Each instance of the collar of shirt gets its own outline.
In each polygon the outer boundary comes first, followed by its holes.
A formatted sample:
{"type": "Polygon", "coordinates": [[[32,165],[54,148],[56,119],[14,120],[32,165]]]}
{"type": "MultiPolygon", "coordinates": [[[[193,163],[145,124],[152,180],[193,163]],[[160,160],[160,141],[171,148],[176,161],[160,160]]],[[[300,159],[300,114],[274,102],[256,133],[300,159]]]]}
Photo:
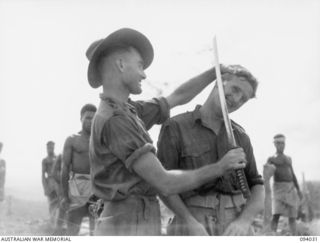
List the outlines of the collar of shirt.
{"type": "Polygon", "coordinates": [[[136,110],[134,106],[129,103],[132,102],[130,98],[129,98],[127,102],[122,102],[118,100],[107,96],[103,93],[100,94],[100,99],[106,102],[114,108],[119,108],[125,111],[131,111],[133,113],[137,114],[136,110]]]}
{"type": "Polygon", "coordinates": [[[201,105],[197,105],[194,111],[193,112],[193,120],[195,124],[198,120],[200,122],[202,121],[201,117],[201,113],[200,111],[201,105]]]}
{"type": "Polygon", "coordinates": [[[217,135],[221,134],[221,130],[224,129],[225,129],[224,124],[223,122],[221,125],[221,127],[219,131],[219,134],[216,134],[215,132],[210,126],[206,125],[206,120],[202,115],[200,111],[201,105],[197,105],[194,111],[193,112],[193,124],[194,122],[193,126],[196,126],[198,122],[201,126],[205,127],[211,131],[215,134],[217,135]]]}
{"type": "MultiPolygon", "coordinates": [[[[198,123],[214,132],[210,127],[206,126],[203,118],[200,111],[201,105],[197,105],[192,115],[193,119],[194,126],[198,123]]],[[[222,122],[219,134],[221,134],[221,131],[224,130],[225,130],[225,126],[224,122],[222,122]]],[[[236,130],[234,121],[231,120],[231,126],[233,131],[235,131],[236,130]]]]}

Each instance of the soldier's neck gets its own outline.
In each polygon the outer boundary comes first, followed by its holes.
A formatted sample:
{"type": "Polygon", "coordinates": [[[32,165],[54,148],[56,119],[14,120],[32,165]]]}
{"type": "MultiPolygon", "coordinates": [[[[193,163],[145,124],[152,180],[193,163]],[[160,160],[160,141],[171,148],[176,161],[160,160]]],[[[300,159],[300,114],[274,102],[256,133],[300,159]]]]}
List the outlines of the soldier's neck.
{"type": "Polygon", "coordinates": [[[118,101],[121,103],[126,103],[128,100],[130,93],[128,89],[121,84],[123,83],[119,80],[108,80],[103,83],[103,95],[104,97],[113,99],[118,101]]]}
{"type": "Polygon", "coordinates": [[[201,119],[205,126],[206,126],[211,129],[217,134],[219,134],[220,129],[223,122],[223,119],[216,114],[211,107],[211,110],[210,107],[206,106],[206,102],[200,109],[201,119]]]}
{"type": "Polygon", "coordinates": [[[91,133],[83,129],[82,129],[80,133],[84,136],[86,137],[90,137],[90,135],[91,133]]]}

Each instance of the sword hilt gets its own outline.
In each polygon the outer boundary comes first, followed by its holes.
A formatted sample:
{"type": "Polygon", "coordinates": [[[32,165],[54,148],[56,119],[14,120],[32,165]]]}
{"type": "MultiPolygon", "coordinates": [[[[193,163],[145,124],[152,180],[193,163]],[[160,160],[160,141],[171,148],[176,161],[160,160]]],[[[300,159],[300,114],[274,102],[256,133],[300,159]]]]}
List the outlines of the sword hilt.
{"type": "Polygon", "coordinates": [[[240,189],[244,197],[244,198],[249,199],[250,195],[251,195],[244,172],[244,170],[242,169],[237,169],[236,171],[235,169],[237,179],[240,185],[240,189]]]}

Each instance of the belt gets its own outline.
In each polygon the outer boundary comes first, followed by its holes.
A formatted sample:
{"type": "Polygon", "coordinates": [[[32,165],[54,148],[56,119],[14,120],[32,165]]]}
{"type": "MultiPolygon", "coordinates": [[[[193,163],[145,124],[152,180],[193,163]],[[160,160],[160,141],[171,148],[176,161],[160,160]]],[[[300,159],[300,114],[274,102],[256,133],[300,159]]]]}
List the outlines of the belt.
{"type": "Polygon", "coordinates": [[[228,208],[241,207],[244,203],[245,205],[246,201],[243,196],[242,194],[230,195],[226,195],[218,193],[208,195],[204,196],[195,196],[188,198],[184,199],[185,204],[189,206],[195,206],[207,208],[216,208],[220,205],[225,207],[223,208],[228,208]]]}
{"type": "MultiPolygon", "coordinates": [[[[103,202],[106,206],[109,203],[117,203],[115,204],[125,203],[129,205],[130,205],[130,199],[132,203],[133,200],[138,201],[139,201],[140,205],[142,205],[143,217],[145,220],[149,218],[151,214],[151,212],[150,208],[152,207],[151,204],[158,201],[157,197],[155,195],[153,196],[149,196],[138,194],[132,194],[125,198],[126,199],[107,201],[109,200],[103,200],[103,202]]],[[[107,210],[107,207],[104,207],[104,210],[107,210]]],[[[132,210],[134,210],[133,207],[132,210]]]]}

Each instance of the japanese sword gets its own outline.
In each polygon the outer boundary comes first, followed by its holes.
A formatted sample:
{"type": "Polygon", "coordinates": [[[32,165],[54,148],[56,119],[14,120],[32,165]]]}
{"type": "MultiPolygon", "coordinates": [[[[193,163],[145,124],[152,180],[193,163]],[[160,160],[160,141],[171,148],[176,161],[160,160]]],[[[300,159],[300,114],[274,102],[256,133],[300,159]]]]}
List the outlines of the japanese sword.
{"type": "MultiPolygon", "coordinates": [[[[216,37],[214,37],[213,42],[213,48],[215,60],[215,69],[218,88],[219,97],[222,111],[223,115],[223,118],[227,134],[228,144],[233,148],[237,147],[236,141],[233,132],[226,103],[224,90],[222,82],[220,67],[218,56],[217,42],[216,37]]],[[[240,183],[240,188],[243,195],[247,200],[250,196],[250,192],[245,175],[243,169],[236,169],[236,175],[239,185],[240,183]]]]}

